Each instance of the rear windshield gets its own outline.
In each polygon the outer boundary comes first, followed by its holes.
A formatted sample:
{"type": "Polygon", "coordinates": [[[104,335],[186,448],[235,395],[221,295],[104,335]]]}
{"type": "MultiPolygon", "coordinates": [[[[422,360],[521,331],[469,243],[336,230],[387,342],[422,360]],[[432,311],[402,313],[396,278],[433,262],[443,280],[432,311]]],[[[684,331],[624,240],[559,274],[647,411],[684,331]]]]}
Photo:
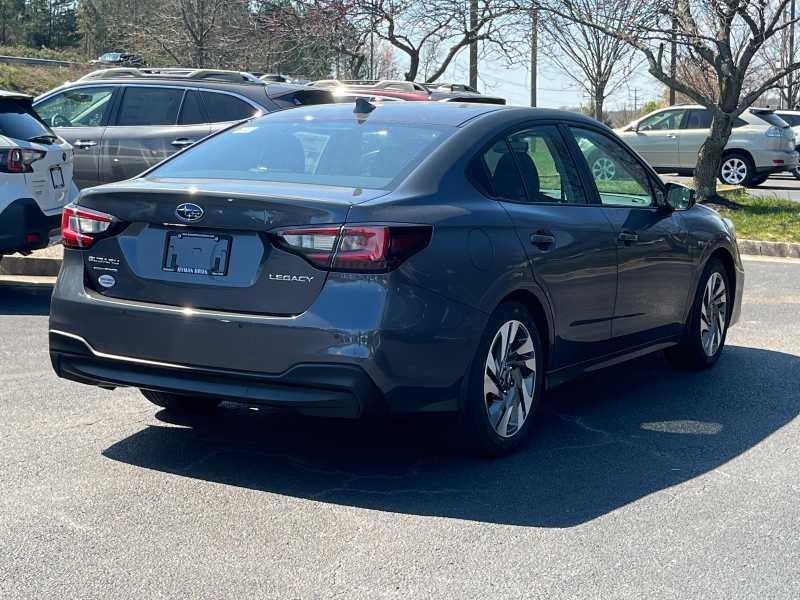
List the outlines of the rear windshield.
{"type": "Polygon", "coordinates": [[[793,127],[800,125],[800,114],[788,114],[782,113],[778,116],[786,122],[793,127]]]}
{"type": "Polygon", "coordinates": [[[380,189],[391,189],[417,165],[421,159],[450,134],[452,128],[385,123],[360,122],[355,117],[351,120],[272,119],[268,116],[261,119],[246,122],[215,136],[168,161],[150,174],[157,177],[174,178],[252,180],[380,189]]]}
{"type": "Polygon", "coordinates": [[[769,124],[781,128],[785,128],[790,126],[782,118],[774,113],[770,112],[757,112],[753,111],[753,113],[759,118],[765,121],[769,124]]]}
{"type": "Polygon", "coordinates": [[[18,140],[30,140],[44,136],[56,137],[52,130],[42,122],[25,101],[19,101],[9,98],[0,98],[0,134],[18,140]]]}

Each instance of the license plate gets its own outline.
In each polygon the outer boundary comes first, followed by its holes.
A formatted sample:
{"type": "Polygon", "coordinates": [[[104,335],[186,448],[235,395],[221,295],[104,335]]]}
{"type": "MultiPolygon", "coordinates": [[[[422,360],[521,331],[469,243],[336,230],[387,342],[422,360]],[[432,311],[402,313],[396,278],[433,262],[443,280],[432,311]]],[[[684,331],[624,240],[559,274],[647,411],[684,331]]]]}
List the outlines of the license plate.
{"type": "Polygon", "coordinates": [[[202,275],[223,276],[227,274],[231,242],[231,237],[223,235],[177,232],[168,232],[163,267],[164,271],[188,274],[202,275]]]}
{"type": "Polygon", "coordinates": [[[55,167],[50,169],[50,173],[52,182],[54,188],[60,188],[64,187],[64,182],[63,175],[62,171],[60,167],[55,167]]]}

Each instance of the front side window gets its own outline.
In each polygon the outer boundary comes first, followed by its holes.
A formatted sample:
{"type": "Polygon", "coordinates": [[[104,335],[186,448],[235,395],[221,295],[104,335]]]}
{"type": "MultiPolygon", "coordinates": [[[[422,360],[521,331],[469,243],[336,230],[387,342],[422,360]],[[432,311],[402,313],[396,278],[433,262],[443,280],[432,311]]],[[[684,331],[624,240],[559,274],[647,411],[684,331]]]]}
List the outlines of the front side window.
{"type": "Polygon", "coordinates": [[[686,110],[672,110],[658,113],[645,118],[640,122],[637,130],[641,132],[648,131],[668,130],[679,129],[686,110]]]}
{"type": "Polygon", "coordinates": [[[648,207],[655,205],[649,177],[646,171],[631,152],[614,139],[592,130],[575,127],[569,128],[587,162],[598,191],[603,206],[648,207]]]}
{"type": "Polygon", "coordinates": [[[153,177],[266,181],[378,189],[391,189],[451,133],[452,128],[423,125],[415,126],[393,123],[361,122],[357,119],[333,120],[265,117],[259,120],[246,122],[213,137],[176,156],[151,173],[153,177]]]}
{"type": "Polygon", "coordinates": [[[251,117],[260,112],[251,105],[236,97],[226,94],[211,92],[202,92],[203,100],[210,123],[229,122],[243,120],[251,117]]]}
{"type": "Polygon", "coordinates": [[[37,103],[34,109],[45,122],[52,127],[93,127],[102,125],[112,97],[113,87],[89,87],[87,88],[76,88],[59,93],[37,103]]]}
{"type": "Polygon", "coordinates": [[[120,126],[138,126],[175,125],[183,96],[185,90],[178,88],[136,87],[129,87],[125,89],[116,124],[120,126]]]}

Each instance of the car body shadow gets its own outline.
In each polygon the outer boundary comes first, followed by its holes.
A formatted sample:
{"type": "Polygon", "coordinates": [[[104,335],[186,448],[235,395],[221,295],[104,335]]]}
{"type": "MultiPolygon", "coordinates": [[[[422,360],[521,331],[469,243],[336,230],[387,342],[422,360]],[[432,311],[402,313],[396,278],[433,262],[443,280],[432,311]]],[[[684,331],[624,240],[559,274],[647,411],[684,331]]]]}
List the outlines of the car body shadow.
{"type": "Polygon", "coordinates": [[[225,484],[331,503],[407,514],[428,515],[524,526],[569,527],[584,523],[646,496],[712,471],[748,450],[793,419],[800,409],[800,357],[761,349],[729,346],[714,369],[700,373],[670,370],[661,354],[650,355],[549,392],[529,441],[514,455],[493,461],[475,458],[452,444],[452,432],[439,420],[349,422],[306,419],[229,405],[208,416],[189,416],[162,411],[156,416],[167,424],[150,426],[106,449],[105,457],[142,467],[225,484]]]}
{"type": "Polygon", "coordinates": [[[50,300],[53,289],[53,285],[44,285],[38,284],[32,285],[0,280],[0,315],[15,315],[48,316],[50,311],[50,300]]]}

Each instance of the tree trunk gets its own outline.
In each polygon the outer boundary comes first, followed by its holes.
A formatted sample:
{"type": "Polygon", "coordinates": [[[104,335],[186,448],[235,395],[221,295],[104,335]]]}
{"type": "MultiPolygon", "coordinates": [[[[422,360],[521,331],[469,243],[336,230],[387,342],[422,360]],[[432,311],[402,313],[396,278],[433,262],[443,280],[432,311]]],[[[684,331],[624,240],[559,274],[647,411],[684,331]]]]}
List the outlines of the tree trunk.
{"type": "Polygon", "coordinates": [[[722,154],[731,132],[734,116],[729,113],[717,112],[713,116],[710,134],[700,148],[694,174],[694,183],[698,202],[706,201],[715,197],[717,177],[720,169],[722,154]]]}
{"type": "Polygon", "coordinates": [[[602,123],[603,121],[603,110],[605,91],[604,86],[596,85],[594,90],[593,99],[593,117],[598,121],[602,123]]]}
{"type": "MultiPolygon", "coordinates": [[[[478,44],[477,40],[473,40],[469,45],[469,85],[477,90],[478,84],[478,44]]],[[[469,14],[470,29],[474,35],[477,28],[478,20],[478,0],[470,0],[470,16],[469,14]]]]}
{"type": "Polygon", "coordinates": [[[410,57],[409,69],[405,74],[405,79],[408,81],[415,81],[418,73],[419,68],[420,56],[419,50],[416,50],[410,57]]]}

